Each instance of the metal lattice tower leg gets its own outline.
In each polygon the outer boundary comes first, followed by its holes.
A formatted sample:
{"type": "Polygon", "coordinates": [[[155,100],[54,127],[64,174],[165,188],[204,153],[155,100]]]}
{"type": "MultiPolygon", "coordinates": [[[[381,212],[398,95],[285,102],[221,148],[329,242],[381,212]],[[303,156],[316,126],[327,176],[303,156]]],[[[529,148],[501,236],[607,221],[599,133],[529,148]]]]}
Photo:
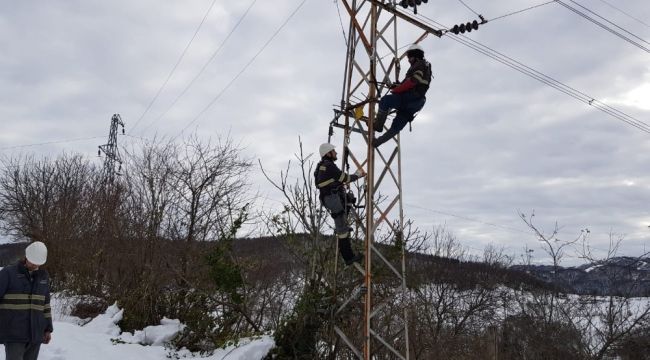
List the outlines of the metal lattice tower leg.
{"type": "MultiPolygon", "coordinates": [[[[386,83],[398,81],[400,73],[397,25],[399,20],[404,20],[426,31],[417,41],[431,34],[441,37],[440,31],[423,24],[403,11],[396,9],[396,1],[378,0],[341,0],[350,17],[342,101],[330,126],[344,129],[344,143],[343,170],[362,168],[367,172],[364,198],[361,205],[365,213],[360,215],[361,224],[356,222],[364,234],[365,266],[357,268],[362,275],[365,287],[363,316],[361,330],[362,334],[348,334],[339,325],[334,325],[334,331],[350,351],[342,355],[337,354],[337,358],[348,358],[350,353],[361,359],[409,359],[408,302],[406,283],[406,268],[403,233],[404,221],[402,198],[401,156],[399,135],[376,150],[371,145],[374,134],[373,124],[380,96],[387,92],[386,83]]],[[[339,313],[359,294],[357,290],[342,304],[339,313]]]]}
{"type": "Polygon", "coordinates": [[[120,175],[119,171],[121,168],[122,161],[117,144],[117,136],[118,126],[122,126],[122,130],[124,134],[124,125],[119,114],[114,114],[111,119],[111,122],[108,139],[108,143],[99,146],[98,155],[101,155],[102,151],[105,155],[103,170],[103,180],[108,184],[113,184],[115,177],[120,175]]]}

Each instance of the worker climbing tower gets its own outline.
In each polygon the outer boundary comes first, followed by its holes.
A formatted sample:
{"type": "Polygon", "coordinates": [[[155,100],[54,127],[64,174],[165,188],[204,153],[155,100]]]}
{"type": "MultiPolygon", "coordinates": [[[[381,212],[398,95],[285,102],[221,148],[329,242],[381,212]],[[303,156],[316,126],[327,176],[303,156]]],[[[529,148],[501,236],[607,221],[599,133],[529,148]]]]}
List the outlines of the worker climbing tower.
{"type": "Polygon", "coordinates": [[[346,42],[347,50],[341,103],[334,111],[334,118],[330,124],[330,141],[336,131],[342,131],[343,144],[342,169],[346,171],[362,167],[367,174],[357,209],[356,220],[349,223],[356,225],[355,234],[363,240],[364,263],[356,268],[362,277],[362,284],[343,301],[337,310],[339,314],[362,300],[364,309],[359,319],[354,319],[360,326],[351,326],[342,320],[334,320],[334,333],[346,346],[335,354],[335,358],[384,359],[410,359],[408,318],[416,314],[409,314],[407,308],[409,301],[406,286],[406,272],[400,141],[400,134],[376,150],[371,145],[374,131],[373,126],[379,98],[388,91],[388,85],[399,80],[401,49],[413,43],[419,42],[430,34],[440,37],[442,32],[422,23],[413,15],[417,13],[417,6],[428,1],[340,0],[350,18],[346,42]],[[398,24],[405,21],[425,31],[418,39],[408,39],[399,45],[398,24]]]}

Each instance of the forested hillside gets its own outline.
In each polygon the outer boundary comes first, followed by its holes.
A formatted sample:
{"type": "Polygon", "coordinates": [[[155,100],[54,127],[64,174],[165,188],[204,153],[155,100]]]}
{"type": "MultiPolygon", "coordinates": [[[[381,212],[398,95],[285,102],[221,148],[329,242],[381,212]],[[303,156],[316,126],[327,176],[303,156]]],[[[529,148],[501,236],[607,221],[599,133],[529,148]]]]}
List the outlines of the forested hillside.
{"type": "MultiPolygon", "coordinates": [[[[173,347],[208,353],[240,338],[258,334],[274,334],[276,347],[268,354],[268,359],[314,359],[347,352],[331,331],[334,323],[357,341],[362,337],[362,278],[354,267],[345,267],[338,257],[328,218],[308,181],[289,185],[285,179],[277,183],[288,204],[280,211],[267,213],[251,208],[246,174],[251,165],[229,141],[209,145],[191,139],[185,144],[148,144],[128,158],[130,172],[113,185],[102,181],[101,169],[79,156],[64,155],[54,159],[14,159],[0,174],[0,219],[5,233],[20,241],[44,241],[50,249],[46,268],[51,275],[53,291],[77,300],[73,314],[83,318],[99,314],[115,302],[125,311],[119,327],[127,331],[159,324],[163,317],[178,319],[187,327],[171,342],[173,347]],[[269,236],[250,238],[237,235],[250,218],[264,225],[269,236]],[[343,311],[337,311],[345,300],[352,304],[343,311]]],[[[378,236],[376,244],[388,263],[399,264],[403,245],[405,249],[406,291],[389,274],[389,266],[373,266],[373,298],[387,304],[378,310],[378,319],[406,310],[409,350],[413,359],[602,359],[616,357],[631,360],[650,345],[650,304],[647,298],[634,298],[631,292],[580,296],[569,295],[564,285],[510,266],[511,260],[495,248],[487,249],[481,258],[468,256],[455,236],[445,228],[423,233],[409,222],[400,238],[378,236]]],[[[24,243],[0,245],[0,260],[4,265],[22,254],[24,243]]],[[[360,233],[354,233],[353,246],[361,252],[360,233]]],[[[634,284],[645,281],[639,276],[629,279],[634,284]]]]}

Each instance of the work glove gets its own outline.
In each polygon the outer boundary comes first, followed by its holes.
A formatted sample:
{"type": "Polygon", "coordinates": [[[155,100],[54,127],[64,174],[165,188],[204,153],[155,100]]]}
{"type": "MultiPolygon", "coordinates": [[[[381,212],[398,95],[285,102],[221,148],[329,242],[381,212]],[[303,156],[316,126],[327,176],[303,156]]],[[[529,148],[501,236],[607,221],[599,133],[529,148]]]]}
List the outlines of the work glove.
{"type": "Polygon", "coordinates": [[[389,89],[393,89],[401,84],[399,83],[401,82],[397,81],[393,83],[390,83],[388,86],[389,89]]]}
{"type": "Polygon", "coordinates": [[[355,175],[360,178],[365,176],[367,174],[361,169],[357,169],[354,174],[355,175]]]}

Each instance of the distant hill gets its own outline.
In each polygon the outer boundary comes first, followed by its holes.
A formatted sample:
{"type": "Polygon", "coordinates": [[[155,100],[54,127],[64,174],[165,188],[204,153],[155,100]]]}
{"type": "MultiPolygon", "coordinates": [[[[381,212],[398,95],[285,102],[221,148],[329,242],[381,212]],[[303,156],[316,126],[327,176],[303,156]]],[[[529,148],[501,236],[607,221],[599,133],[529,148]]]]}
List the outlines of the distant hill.
{"type": "MultiPolygon", "coordinates": [[[[478,285],[490,288],[501,286],[513,288],[532,290],[537,289],[551,289],[555,286],[524,272],[500,266],[477,262],[464,261],[418,253],[408,253],[407,258],[407,286],[414,286],[434,282],[455,284],[461,288],[474,288],[478,285]]],[[[235,256],[252,261],[257,265],[255,273],[268,278],[274,278],[295,270],[303,270],[309,259],[301,259],[295,254],[291,254],[291,249],[281,238],[265,237],[240,239],[234,242],[235,256]]],[[[294,246],[303,246],[308,249],[308,242],[306,236],[297,235],[292,239],[294,246]],[[305,243],[300,243],[303,238],[305,243]]],[[[394,252],[394,248],[378,244],[376,245],[384,255],[394,252]]],[[[334,238],[323,237],[323,241],[334,243],[334,238]]],[[[357,243],[354,248],[361,246],[357,243]]]]}
{"type": "Polygon", "coordinates": [[[645,297],[650,296],[650,258],[616,257],[608,260],[574,267],[561,267],[555,272],[553,266],[529,265],[518,265],[509,267],[513,270],[521,271],[531,275],[545,282],[559,287],[568,293],[583,295],[620,295],[638,297],[645,297]]]}
{"type": "MultiPolygon", "coordinates": [[[[471,288],[478,285],[489,287],[503,286],[528,290],[556,288],[563,292],[584,295],[625,295],[637,297],[650,296],[650,258],[617,257],[607,261],[575,267],[559,268],[556,275],[551,265],[518,265],[506,267],[477,262],[464,261],[410,252],[407,256],[407,281],[409,286],[417,286],[424,283],[436,282],[453,283],[462,288],[471,288]]],[[[298,235],[293,238],[293,246],[288,246],[281,237],[265,237],[238,239],[234,243],[234,250],[237,257],[254,262],[254,278],[271,280],[295,271],[302,271],[308,262],[292,252],[292,247],[301,246],[308,247],[307,237],[298,235]]],[[[15,262],[23,256],[27,243],[0,243],[0,267],[6,266],[15,262]]],[[[323,237],[323,241],[334,243],[334,238],[323,237]]]]}

